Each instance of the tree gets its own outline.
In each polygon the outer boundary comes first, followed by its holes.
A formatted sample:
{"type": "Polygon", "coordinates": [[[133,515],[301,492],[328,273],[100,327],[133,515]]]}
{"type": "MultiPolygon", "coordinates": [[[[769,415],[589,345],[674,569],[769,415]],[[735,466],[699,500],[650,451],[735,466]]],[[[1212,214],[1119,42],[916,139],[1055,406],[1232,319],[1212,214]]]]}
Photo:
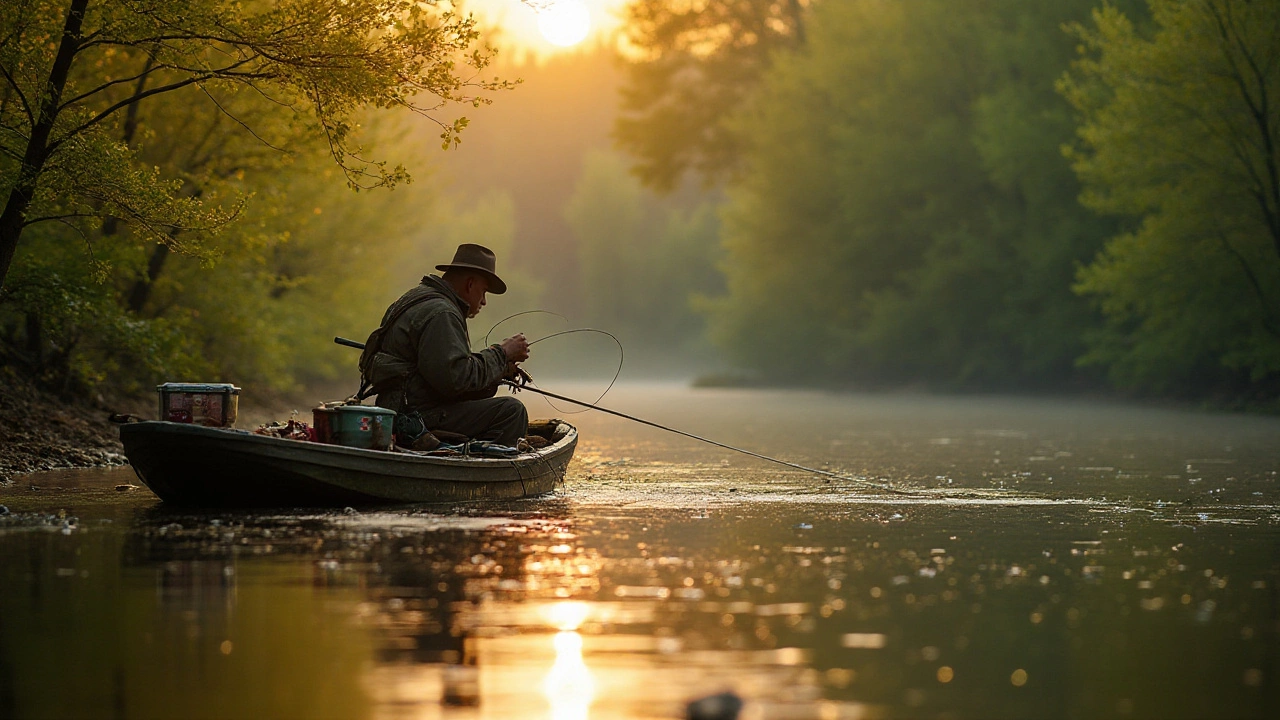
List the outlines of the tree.
{"type": "MultiPolygon", "coordinates": [[[[112,217],[168,245],[177,229],[191,240],[227,224],[239,210],[182,191],[182,182],[140,165],[120,130],[138,103],[193,87],[217,107],[221,93],[253,92],[311,118],[352,187],[390,186],[406,178],[404,168],[366,159],[357,142],[354,116],[365,107],[398,107],[429,115],[447,102],[482,103],[475,91],[505,87],[504,83],[475,78],[488,61],[486,52],[471,49],[478,37],[472,19],[408,0],[284,0],[274,3],[215,0],[146,1],[24,0],[10,5],[0,23],[0,70],[6,83],[0,101],[1,150],[0,189],[8,196],[0,216],[0,289],[4,283],[25,228],[52,220],[84,226],[112,217]],[[455,59],[469,50],[461,67],[455,59]]],[[[456,143],[467,119],[440,122],[444,144],[456,143]]]]}
{"type": "Polygon", "coordinates": [[[699,174],[709,183],[723,179],[737,163],[740,146],[727,120],[753,90],[777,51],[798,47],[804,42],[804,0],[637,0],[626,7],[627,40],[633,56],[628,66],[629,82],[622,93],[622,111],[614,130],[619,145],[637,160],[635,171],[647,185],[667,192],[675,187],[689,170],[699,174]]]}
{"type": "Polygon", "coordinates": [[[652,371],[677,360],[698,360],[704,321],[691,307],[696,296],[719,293],[722,287],[715,265],[718,257],[716,217],[710,203],[689,203],[689,198],[671,197],[660,198],[649,192],[627,171],[625,159],[613,152],[595,151],[587,154],[574,192],[563,209],[577,247],[582,319],[593,326],[607,329],[617,335],[628,349],[628,363],[638,359],[652,371]]]}
{"type": "Polygon", "coordinates": [[[960,4],[931,0],[907,4],[854,0],[829,0],[813,8],[805,47],[775,59],[756,94],[733,121],[743,148],[742,172],[730,183],[722,220],[729,293],[712,304],[710,323],[715,341],[750,368],[782,381],[922,382],[949,387],[1060,386],[1082,380],[1073,363],[1082,348],[1079,337],[1093,322],[1086,304],[1070,290],[1074,266],[1091,259],[1115,221],[1096,219],[1075,201],[1079,188],[1059,150],[1073,130],[1070,108],[1052,89],[1071,57],[1072,40],[1061,29],[1062,22],[1086,16],[1092,0],[1034,5],[1012,0],[960,4]]]}
{"type": "Polygon", "coordinates": [[[1142,34],[1124,13],[1110,6],[1094,12],[1092,26],[1074,26],[1086,53],[1060,82],[1060,89],[1081,114],[1078,143],[1069,150],[1073,166],[1086,187],[1082,200],[1097,211],[1130,219],[1132,229],[1110,239],[1104,252],[1079,274],[1078,291],[1094,300],[1106,318],[1106,327],[1094,335],[1086,361],[1106,366],[1119,384],[1150,391],[1187,393],[1214,390],[1275,395],[1280,369],[1280,5],[1246,0],[1149,0],[1154,32],[1142,34]]]}
{"type": "MultiPolygon", "coordinates": [[[[0,313],[0,358],[46,388],[83,397],[87,389],[110,394],[145,389],[166,378],[221,378],[240,383],[254,395],[352,375],[352,355],[330,341],[335,334],[363,338],[391,300],[427,265],[417,255],[417,235],[439,197],[433,183],[402,184],[393,191],[352,193],[345,185],[344,176],[318,142],[292,144],[288,158],[268,148],[257,165],[248,153],[257,140],[238,150],[236,139],[215,131],[199,137],[221,143],[222,159],[212,167],[236,161],[252,168],[243,179],[229,178],[240,193],[253,196],[235,221],[194,251],[165,252],[161,268],[155,267],[156,253],[166,246],[124,230],[109,238],[95,238],[92,258],[70,228],[55,222],[30,227],[14,264],[0,313]],[[147,299],[139,312],[129,307],[140,280],[147,281],[147,299]]],[[[196,145],[180,128],[186,124],[206,130],[217,113],[176,113],[177,107],[197,109],[197,105],[164,102],[148,109],[172,111],[140,115],[138,137],[158,136],[143,144],[141,155],[179,171],[196,145]],[[171,147],[165,136],[183,138],[171,147]]],[[[383,115],[361,123],[375,151],[395,150],[397,158],[416,170],[428,164],[427,150],[412,142],[383,115]]],[[[218,182],[211,172],[187,177],[205,187],[218,182]]]]}

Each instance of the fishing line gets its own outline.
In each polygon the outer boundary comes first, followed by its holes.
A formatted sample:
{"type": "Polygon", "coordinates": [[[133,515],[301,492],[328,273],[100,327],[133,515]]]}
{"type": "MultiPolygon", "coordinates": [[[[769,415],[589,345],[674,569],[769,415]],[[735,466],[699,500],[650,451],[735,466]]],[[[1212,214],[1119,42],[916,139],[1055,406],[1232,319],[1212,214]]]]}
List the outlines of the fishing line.
{"type": "Polygon", "coordinates": [[[553,315],[565,321],[566,325],[569,322],[567,318],[561,314],[550,311],[537,309],[520,312],[510,315],[494,324],[485,335],[483,345],[488,347],[489,343],[489,338],[494,330],[499,326],[507,321],[520,316],[537,313],[553,315]]]}
{"type": "MultiPolygon", "coordinates": [[[[917,495],[917,493],[864,479],[840,474],[810,467],[736,447],[621,412],[602,407],[594,403],[588,403],[534,387],[524,387],[529,391],[569,402],[666,431],[760,459],[797,469],[846,481],[895,494],[906,495],[917,495]]],[[[501,382],[515,388],[521,387],[516,383],[505,380],[501,382]]]]}
{"type": "MultiPolygon", "coordinates": [[[[577,328],[554,333],[526,343],[530,346],[548,339],[564,335],[583,332],[591,332],[606,335],[614,341],[619,351],[619,361],[613,377],[607,387],[593,402],[599,403],[617,382],[625,362],[625,351],[619,339],[610,332],[593,328],[577,328]]],[[[488,346],[490,336],[497,327],[514,318],[531,314],[546,314],[555,316],[568,323],[568,318],[558,313],[540,309],[534,309],[516,313],[500,320],[491,327],[484,337],[483,345],[488,346]]],[[[548,398],[548,404],[556,411],[565,414],[579,414],[588,410],[567,410],[559,407],[548,398]]]]}
{"type": "MultiPolygon", "coordinates": [[[[619,377],[625,361],[625,351],[619,339],[610,332],[593,328],[579,328],[558,332],[527,343],[531,346],[541,341],[564,335],[582,332],[592,332],[605,335],[612,339],[617,345],[619,352],[619,362],[615,374],[606,388],[593,402],[593,404],[601,401],[614,385],[619,377]]],[[[558,412],[565,414],[576,414],[587,412],[588,408],[581,410],[566,410],[557,406],[544,394],[549,405],[558,412]]]]}
{"type": "MultiPolygon", "coordinates": [[[[618,346],[620,354],[619,366],[608,388],[592,404],[551,392],[528,384],[524,385],[508,380],[501,380],[500,384],[508,385],[513,391],[526,390],[539,394],[548,399],[548,403],[559,412],[571,414],[592,409],[636,422],[759,459],[796,469],[846,481],[894,494],[912,496],[920,496],[928,493],[897,488],[885,484],[810,467],[743,449],[617,411],[602,407],[597,404],[611,388],[620,375],[625,356],[622,344],[617,337],[606,331],[590,328],[579,328],[551,334],[533,341],[530,345],[561,335],[582,332],[593,332],[606,335],[613,339],[618,346]],[[563,411],[550,401],[551,397],[585,407],[583,411],[563,411]]],[[[365,344],[335,336],[334,342],[363,350],[365,344]]],[[[526,311],[516,315],[540,312],[556,315],[547,311],[526,311]]]]}

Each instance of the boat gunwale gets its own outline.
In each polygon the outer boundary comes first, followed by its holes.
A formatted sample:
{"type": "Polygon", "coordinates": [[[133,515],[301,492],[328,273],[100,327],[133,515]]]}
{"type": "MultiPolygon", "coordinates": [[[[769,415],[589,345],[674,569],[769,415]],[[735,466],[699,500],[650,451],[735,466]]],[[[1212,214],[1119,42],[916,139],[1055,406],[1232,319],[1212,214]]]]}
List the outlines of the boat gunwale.
{"type": "Polygon", "coordinates": [[[164,434],[206,439],[213,441],[230,441],[239,444],[250,443],[274,450],[294,451],[317,456],[305,458],[312,463],[325,454],[357,460],[407,464],[411,466],[436,466],[456,469],[470,467],[493,469],[525,466],[549,460],[575,442],[578,430],[568,422],[569,431],[563,438],[535,452],[528,452],[509,457],[455,456],[431,456],[408,452],[398,452],[358,448],[260,435],[244,429],[207,427],[198,425],[165,421],[149,420],[121,425],[121,434],[147,431],[145,435],[155,436],[164,434]]]}

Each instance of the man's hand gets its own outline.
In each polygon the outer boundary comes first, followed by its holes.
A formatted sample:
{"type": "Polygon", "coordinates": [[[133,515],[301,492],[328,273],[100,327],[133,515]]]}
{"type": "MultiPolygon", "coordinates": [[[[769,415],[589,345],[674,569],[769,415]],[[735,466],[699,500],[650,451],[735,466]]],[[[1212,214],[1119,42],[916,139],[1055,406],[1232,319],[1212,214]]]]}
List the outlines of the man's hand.
{"type": "Polygon", "coordinates": [[[517,363],[525,361],[529,358],[529,345],[524,335],[521,333],[502,341],[500,345],[509,363],[517,363]]]}

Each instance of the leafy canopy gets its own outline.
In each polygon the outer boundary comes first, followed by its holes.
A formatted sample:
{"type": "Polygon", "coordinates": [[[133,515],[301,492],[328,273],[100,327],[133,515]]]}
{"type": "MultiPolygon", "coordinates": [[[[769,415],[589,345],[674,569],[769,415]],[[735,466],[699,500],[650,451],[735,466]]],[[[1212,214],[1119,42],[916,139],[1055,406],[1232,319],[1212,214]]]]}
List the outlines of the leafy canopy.
{"type": "Polygon", "coordinates": [[[1077,289],[1095,301],[1105,317],[1105,327],[1093,335],[1086,361],[1107,366],[1117,383],[1165,393],[1200,387],[1226,390],[1259,389],[1280,377],[1280,101],[1280,4],[1239,0],[1149,0],[1154,30],[1143,34],[1121,10],[1108,6],[1094,12],[1092,24],[1073,26],[1085,53],[1058,85],[1082,117],[1077,142],[1067,152],[1084,185],[1083,202],[1098,211],[1132,219],[1134,230],[1114,236],[1098,259],[1080,272],[1077,289]]]}
{"type": "Polygon", "coordinates": [[[633,56],[628,66],[629,80],[623,90],[621,113],[614,130],[619,145],[636,159],[635,171],[646,184],[663,191],[673,190],[687,171],[699,174],[710,184],[730,175],[739,160],[740,144],[727,120],[754,90],[776,52],[803,44],[805,0],[637,0],[626,7],[626,39],[633,56]]]}
{"type": "MultiPolygon", "coordinates": [[[[473,48],[479,37],[473,19],[457,15],[449,5],[398,0],[281,0],[277,2],[233,2],[226,0],[111,0],[21,0],[10,4],[0,21],[0,68],[5,82],[0,100],[0,190],[9,191],[0,226],[0,284],[4,277],[23,228],[50,219],[91,225],[104,218],[116,218],[165,243],[172,228],[196,237],[216,231],[234,217],[239,207],[181,193],[182,181],[138,164],[125,136],[131,112],[141,104],[191,87],[203,96],[196,99],[228,112],[219,99],[229,93],[252,93],[308,120],[354,188],[392,186],[408,178],[403,166],[368,158],[359,146],[357,116],[366,108],[400,108],[430,117],[440,126],[443,145],[456,145],[467,118],[437,119],[446,103],[480,104],[487,101],[479,92],[506,87],[507,83],[478,77],[490,58],[487,51],[473,48]]],[[[250,133],[255,129],[232,115],[250,133]]]]}

